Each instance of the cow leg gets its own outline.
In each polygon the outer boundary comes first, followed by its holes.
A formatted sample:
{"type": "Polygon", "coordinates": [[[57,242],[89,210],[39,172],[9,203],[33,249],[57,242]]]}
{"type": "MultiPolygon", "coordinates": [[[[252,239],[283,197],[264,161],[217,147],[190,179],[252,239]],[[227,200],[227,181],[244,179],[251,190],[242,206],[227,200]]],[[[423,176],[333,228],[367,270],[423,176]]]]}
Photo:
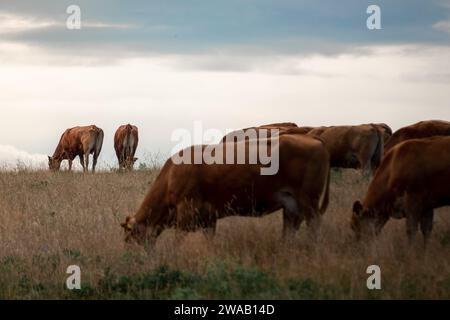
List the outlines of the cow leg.
{"type": "Polygon", "coordinates": [[[367,178],[371,176],[372,170],[370,161],[365,161],[362,159],[360,159],[361,166],[362,170],[362,173],[363,177],[367,178]]]}
{"type": "Polygon", "coordinates": [[[94,152],[93,159],[93,163],[92,172],[95,173],[96,165],[97,165],[98,155],[95,153],[94,152]]]}
{"type": "Polygon", "coordinates": [[[125,161],[125,152],[123,147],[121,152],[120,159],[120,167],[121,169],[125,169],[126,166],[125,161]]]}
{"type": "Polygon", "coordinates": [[[152,249],[154,248],[158,237],[159,237],[163,230],[163,228],[153,228],[149,235],[145,241],[145,245],[147,248],[148,249],[152,249]]]}
{"type": "Polygon", "coordinates": [[[195,215],[192,203],[187,201],[181,201],[176,207],[176,229],[178,230],[182,230],[187,232],[189,231],[193,231],[198,227],[196,223],[195,215]]]}
{"type": "Polygon", "coordinates": [[[198,210],[197,210],[200,215],[199,217],[200,217],[202,222],[201,224],[203,228],[203,231],[207,239],[211,239],[214,238],[216,230],[217,221],[219,216],[218,212],[210,203],[198,201],[197,206],[198,210]]]}
{"type": "Polygon", "coordinates": [[[127,147],[125,153],[125,169],[128,170],[130,169],[130,149],[131,148],[127,147]]]}
{"type": "Polygon", "coordinates": [[[89,152],[88,152],[84,154],[84,157],[85,167],[83,171],[86,172],[88,172],[89,168],[89,152]]]}
{"type": "Polygon", "coordinates": [[[382,229],[388,221],[389,220],[389,216],[387,215],[380,215],[382,216],[378,216],[378,217],[375,224],[375,235],[378,236],[381,232],[382,229]]]}
{"type": "Polygon", "coordinates": [[[72,169],[73,160],[71,159],[68,160],[69,164],[69,168],[68,171],[71,171],[72,169]]]}
{"type": "Polygon", "coordinates": [[[419,220],[416,214],[408,214],[406,220],[406,230],[408,239],[410,244],[412,244],[414,241],[415,237],[417,233],[418,228],[419,220]]]}
{"type": "Polygon", "coordinates": [[[425,210],[422,215],[420,221],[420,227],[423,235],[424,241],[424,246],[426,247],[430,237],[432,231],[434,214],[433,209],[429,210],[425,210]]]}
{"type": "Polygon", "coordinates": [[[217,222],[216,220],[214,221],[210,221],[206,227],[204,229],[204,233],[207,239],[213,239],[215,235],[216,230],[216,226],[217,222]]]}
{"type": "Polygon", "coordinates": [[[321,224],[321,216],[318,210],[314,210],[314,208],[310,206],[304,206],[303,208],[302,206],[302,211],[304,214],[308,228],[309,234],[312,238],[316,238],[321,224]]]}
{"type": "Polygon", "coordinates": [[[372,174],[372,160],[375,149],[372,144],[364,144],[359,151],[357,157],[364,177],[367,178],[372,174]]]}
{"type": "Polygon", "coordinates": [[[122,170],[122,167],[123,163],[121,155],[118,156],[119,170],[122,170]]]}
{"type": "Polygon", "coordinates": [[[293,238],[298,230],[303,220],[303,217],[299,209],[297,201],[291,194],[287,193],[282,193],[277,196],[278,200],[283,208],[283,237],[285,240],[293,238]]]}
{"type": "Polygon", "coordinates": [[[408,194],[405,198],[406,224],[406,229],[409,242],[411,245],[414,241],[417,233],[420,220],[423,214],[423,210],[420,199],[416,195],[412,194],[408,194]]]}
{"type": "Polygon", "coordinates": [[[83,171],[85,171],[85,167],[84,158],[83,154],[80,154],[79,156],[81,167],[82,165],[83,171]]]}
{"type": "Polygon", "coordinates": [[[175,239],[178,244],[179,244],[183,241],[187,234],[190,229],[191,223],[192,225],[192,220],[190,216],[190,211],[188,210],[188,206],[186,201],[181,201],[176,207],[176,222],[175,239]]]}

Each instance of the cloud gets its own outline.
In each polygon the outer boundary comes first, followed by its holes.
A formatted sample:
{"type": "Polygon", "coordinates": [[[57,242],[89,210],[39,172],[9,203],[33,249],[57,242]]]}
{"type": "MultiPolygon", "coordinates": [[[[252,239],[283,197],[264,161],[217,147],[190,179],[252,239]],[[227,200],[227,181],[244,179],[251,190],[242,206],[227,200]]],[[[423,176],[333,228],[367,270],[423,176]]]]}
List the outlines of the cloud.
{"type": "Polygon", "coordinates": [[[0,145],[0,168],[24,167],[29,168],[45,168],[47,159],[47,156],[40,154],[33,154],[23,150],[17,149],[16,147],[9,145],[0,145]]]}
{"type": "Polygon", "coordinates": [[[166,63],[172,68],[183,72],[190,72],[198,70],[209,72],[242,72],[267,73],[285,75],[312,75],[326,77],[337,76],[327,72],[312,70],[303,62],[309,58],[305,56],[283,55],[277,55],[261,54],[257,55],[229,53],[230,54],[214,53],[209,54],[190,55],[178,56],[173,56],[170,62],[166,63]]]}
{"type": "Polygon", "coordinates": [[[450,34],[450,19],[448,20],[443,20],[438,22],[433,25],[433,28],[440,31],[450,34]]]}
{"type": "Polygon", "coordinates": [[[56,21],[48,20],[41,20],[37,18],[33,17],[22,16],[8,13],[0,12],[0,34],[6,34],[17,33],[47,28],[54,26],[58,24],[56,21]]]}
{"type": "Polygon", "coordinates": [[[95,22],[91,22],[87,21],[81,24],[81,28],[103,28],[122,29],[126,29],[135,28],[136,26],[132,24],[123,24],[113,23],[95,22]]]}
{"type": "Polygon", "coordinates": [[[78,1],[81,11],[82,29],[69,31],[64,26],[67,15],[65,9],[72,1],[62,0],[56,5],[53,1],[43,0],[38,3],[22,0],[15,0],[14,4],[8,2],[0,4],[0,12],[15,12],[17,24],[6,22],[10,27],[2,36],[3,41],[27,46],[61,58],[54,60],[54,64],[68,60],[75,64],[114,64],[130,57],[152,57],[162,55],[185,55],[188,61],[192,55],[205,56],[204,61],[190,61],[191,69],[227,71],[252,70],[240,56],[246,55],[261,56],[310,55],[338,55],[347,53],[364,46],[404,44],[430,44],[447,43],[446,20],[450,9],[439,1],[425,2],[418,0],[378,1],[382,11],[382,30],[370,31],[366,29],[367,7],[372,1],[350,0],[341,1],[325,0],[320,2],[313,0],[249,0],[209,1],[193,0],[189,2],[178,0],[168,2],[135,0],[131,6],[119,0],[78,1]]]}
{"type": "MultiPolygon", "coordinates": [[[[22,15],[5,12],[0,12],[0,34],[9,35],[11,39],[27,33],[33,34],[37,31],[39,34],[55,32],[57,30],[67,32],[65,21],[62,19],[57,20],[48,18],[29,15],[22,15]]],[[[136,25],[129,23],[120,23],[106,22],[94,20],[82,20],[81,28],[106,29],[127,29],[136,28],[136,25]]]]}

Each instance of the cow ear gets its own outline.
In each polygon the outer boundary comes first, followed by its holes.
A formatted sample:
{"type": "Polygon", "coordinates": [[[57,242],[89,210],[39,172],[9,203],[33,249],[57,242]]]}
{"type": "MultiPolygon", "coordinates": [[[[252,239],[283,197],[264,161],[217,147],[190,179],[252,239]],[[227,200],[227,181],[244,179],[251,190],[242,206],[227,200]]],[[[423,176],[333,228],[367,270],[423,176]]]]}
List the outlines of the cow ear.
{"type": "Polygon", "coordinates": [[[357,216],[361,216],[363,209],[363,207],[360,201],[356,201],[355,203],[354,201],[353,207],[353,211],[357,216]]]}
{"type": "Polygon", "coordinates": [[[126,231],[131,231],[133,228],[134,224],[132,224],[128,222],[125,222],[120,224],[122,228],[126,231]]]}
{"type": "Polygon", "coordinates": [[[130,231],[132,230],[135,223],[136,223],[136,219],[133,217],[127,216],[126,221],[123,223],[121,223],[121,227],[125,229],[126,231],[130,231]]]}

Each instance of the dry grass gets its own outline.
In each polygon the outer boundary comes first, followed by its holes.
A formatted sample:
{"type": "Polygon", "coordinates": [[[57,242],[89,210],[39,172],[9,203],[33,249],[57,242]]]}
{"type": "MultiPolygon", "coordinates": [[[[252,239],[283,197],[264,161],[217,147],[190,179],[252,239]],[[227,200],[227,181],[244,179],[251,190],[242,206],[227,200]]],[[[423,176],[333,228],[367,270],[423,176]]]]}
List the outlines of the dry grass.
{"type": "Polygon", "coordinates": [[[148,253],[142,248],[125,248],[119,224],[126,215],[135,211],[157,172],[144,170],[131,173],[103,172],[95,175],[76,173],[37,171],[0,172],[0,299],[57,298],[311,298],[391,299],[408,298],[450,299],[450,211],[449,207],[438,210],[435,221],[435,227],[428,250],[424,252],[420,243],[412,247],[407,246],[403,221],[390,221],[380,237],[370,244],[358,244],[353,241],[349,227],[350,209],[354,200],[363,197],[368,183],[352,170],[333,175],[330,206],[324,217],[320,235],[315,243],[309,240],[303,225],[294,242],[288,243],[281,242],[281,216],[280,212],[261,218],[244,218],[234,217],[220,220],[215,240],[208,241],[201,232],[189,234],[182,242],[177,242],[172,229],[162,234],[154,250],[148,253]],[[82,292],[72,292],[64,288],[67,265],[78,264],[82,270],[82,292]],[[382,291],[368,291],[366,287],[366,267],[372,264],[380,265],[382,272],[382,291]]]}

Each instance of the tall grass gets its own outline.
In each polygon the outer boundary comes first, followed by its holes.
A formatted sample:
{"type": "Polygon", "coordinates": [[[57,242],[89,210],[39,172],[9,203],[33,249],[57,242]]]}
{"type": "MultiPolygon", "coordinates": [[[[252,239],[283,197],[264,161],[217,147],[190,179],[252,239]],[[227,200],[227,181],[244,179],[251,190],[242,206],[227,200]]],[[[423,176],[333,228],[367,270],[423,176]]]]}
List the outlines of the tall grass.
{"type": "Polygon", "coordinates": [[[294,240],[288,243],[281,241],[282,218],[279,212],[260,218],[229,217],[219,222],[216,236],[212,240],[205,237],[202,232],[190,233],[181,242],[177,241],[173,230],[164,231],[153,250],[147,252],[141,247],[128,247],[124,245],[120,224],[126,215],[134,213],[158,172],[152,165],[150,170],[139,170],[132,172],[101,172],[94,174],[21,170],[0,172],[0,299],[97,298],[139,298],[160,299],[195,298],[340,299],[397,299],[450,298],[450,211],[449,207],[437,210],[434,230],[428,249],[424,251],[420,241],[411,247],[407,244],[403,220],[391,220],[378,238],[370,244],[355,243],[349,227],[350,211],[353,201],[363,197],[369,182],[353,170],[333,173],[330,206],[325,215],[319,237],[312,242],[303,225],[294,240]],[[80,265],[82,273],[82,291],[65,290],[66,267],[73,264],[80,265]],[[373,264],[380,265],[382,273],[382,291],[369,291],[366,286],[366,268],[373,264]]]}

